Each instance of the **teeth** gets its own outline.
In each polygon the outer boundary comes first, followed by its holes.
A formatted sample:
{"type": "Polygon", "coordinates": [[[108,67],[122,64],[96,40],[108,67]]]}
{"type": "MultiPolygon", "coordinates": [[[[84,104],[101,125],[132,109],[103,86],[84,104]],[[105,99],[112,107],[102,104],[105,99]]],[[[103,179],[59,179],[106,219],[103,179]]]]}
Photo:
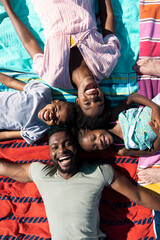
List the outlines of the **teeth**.
{"type": "Polygon", "coordinates": [[[67,156],[59,158],[59,161],[63,161],[68,159],[69,157],[70,156],[67,156]]]}
{"type": "Polygon", "coordinates": [[[44,118],[47,122],[47,111],[46,110],[44,114],[44,118]]]}
{"type": "Polygon", "coordinates": [[[46,121],[51,121],[53,119],[53,115],[51,111],[50,113],[48,110],[46,110],[43,115],[43,119],[46,121]]]}
{"type": "Polygon", "coordinates": [[[91,94],[97,91],[95,88],[91,88],[93,89],[89,89],[85,91],[87,95],[88,94],[91,94]]]}

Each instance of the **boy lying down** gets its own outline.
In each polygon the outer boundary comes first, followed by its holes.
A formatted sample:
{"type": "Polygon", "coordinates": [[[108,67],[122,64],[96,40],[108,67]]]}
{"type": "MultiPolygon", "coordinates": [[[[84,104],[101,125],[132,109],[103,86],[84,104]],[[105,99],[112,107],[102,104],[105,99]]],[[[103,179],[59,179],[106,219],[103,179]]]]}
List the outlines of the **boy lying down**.
{"type": "Polygon", "coordinates": [[[52,126],[68,124],[71,122],[72,113],[74,109],[74,103],[70,102],[66,102],[57,100],[53,100],[51,92],[51,88],[37,80],[31,80],[27,83],[17,80],[9,76],[0,73],[0,82],[10,88],[16,89],[20,91],[6,92],[0,92],[0,129],[5,131],[0,131],[0,141],[11,139],[19,138],[23,138],[28,143],[34,142],[43,136],[48,129],[52,126]]]}

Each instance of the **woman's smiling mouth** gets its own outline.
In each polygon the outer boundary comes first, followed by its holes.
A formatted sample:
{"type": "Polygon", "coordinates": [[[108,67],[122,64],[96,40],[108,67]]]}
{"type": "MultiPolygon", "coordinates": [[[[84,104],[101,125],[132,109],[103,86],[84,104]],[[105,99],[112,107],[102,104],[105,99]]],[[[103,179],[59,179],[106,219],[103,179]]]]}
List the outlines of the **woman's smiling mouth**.
{"type": "Polygon", "coordinates": [[[89,83],[86,87],[84,92],[88,95],[94,94],[98,94],[97,85],[93,83],[89,83]]]}

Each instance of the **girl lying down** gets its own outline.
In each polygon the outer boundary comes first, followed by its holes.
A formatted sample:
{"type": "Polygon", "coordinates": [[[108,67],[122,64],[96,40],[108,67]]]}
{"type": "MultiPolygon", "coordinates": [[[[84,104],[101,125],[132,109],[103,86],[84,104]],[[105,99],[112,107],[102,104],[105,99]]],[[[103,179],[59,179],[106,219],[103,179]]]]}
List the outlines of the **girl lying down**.
{"type": "MultiPolygon", "coordinates": [[[[81,129],[78,134],[79,142],[82,148],[88,151],[95,150],[101,150],[106,149],[109,145],[113,145],[117,154],[121,155],[136,156],[147,156],[154,155],[160,148],[160,94],[157,95],[152,101],[136,93],[131,95],[123,102],[118,106],[111,111],[108,119],[105,123],[106,125],[105,129],[90,130],[86,129],[81,129]],[[147,106],[138,108],[133,108],[126,110],[131,103],[133,102],[141,104],[147,106]]],[[[98,127],[103,128],[102,125],[98,127]]]]}
{"type": "Polygon", "coordinates": [[[37,80],[30,80],[27,84],[13,78],[0,73],[0,82],[9,87],[20,91],[6,92],[0,92],[0,129],[5,131],[0,131],[0,141],[10,139],[19,138],[23,138],[28,143],[34,142],[43,136],[46,131],[52,126],[58,125],[69,124],[71,119],[70,117],[72,112],[74,108],[74,103],[70,102],[66,102],[57,100],[53,100],[50,87],[49,87],[42,83],[37,80]]]}

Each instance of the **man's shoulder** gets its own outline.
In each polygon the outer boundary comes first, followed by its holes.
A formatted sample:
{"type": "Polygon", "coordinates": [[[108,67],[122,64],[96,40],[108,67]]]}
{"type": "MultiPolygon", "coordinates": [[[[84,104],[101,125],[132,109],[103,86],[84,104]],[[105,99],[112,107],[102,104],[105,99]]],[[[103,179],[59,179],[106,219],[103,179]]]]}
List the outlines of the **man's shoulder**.
{"type": "Polygon", "coordinates": [[[81,168],[81,171],[84,172],[92,173],[96,171],[101,171],[99,172],[104,171],[102,172],[112,171],[112,166],[110,164],[104,163],[92,163],[87,162],[83,163],[83,164],[81,168]]]}
{"type": "Polygon", "coordinates": [[[53,165],[54,164],[46,164],[39,162],[34,162],[32,163],[31,163],[29,171],[31,179],[34,181],[36,179],[45,179],[45,178],[53,176],[56,172],[56,170],[53,165]]]}
{"type": "Polygon", "coordinates": [[[89,176],[89,174],[91,178],[91,176],[95,179],[102,181],[105,184],[103,185],[109,186],[107,185],[111,184],[113,178],[114,172],[114,171],[111,165],[109,164],[97,163],[99,164],[95,163],[88,163],[88,162],[83,164],[81,170],[83,174],[84,172],[84,174],[89,176]]]}
{"type": "Polygon", "coordinates": [[[92,163],[93,162],[85,161],[87,162],[83,162],[82,167],[85,168],[94,168],[92,169],[96,168],[94,169],[101,167],[103,168],[104,166],[104,168],[108,166],[112,166],[110,164],[106,163],[100,163],[96,162],[92,163]]]}

